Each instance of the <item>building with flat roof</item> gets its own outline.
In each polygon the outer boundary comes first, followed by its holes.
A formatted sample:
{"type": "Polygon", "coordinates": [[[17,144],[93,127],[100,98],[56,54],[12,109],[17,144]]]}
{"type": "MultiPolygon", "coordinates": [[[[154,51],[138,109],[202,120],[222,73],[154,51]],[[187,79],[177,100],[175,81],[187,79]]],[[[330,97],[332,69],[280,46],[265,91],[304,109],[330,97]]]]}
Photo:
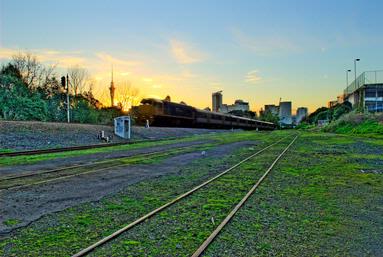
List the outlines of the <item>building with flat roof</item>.
{"type": "Polygon", "coordinates": [[[222,101],[223,97],[222,95],[222,91],[219,91],[212,94],[212,111],[214,112],[218,112],[222,105],[222,101]]]}
{"type": "Polygon", "coordinates": [[[368,71],[364,72],[360,75],[344,90],[344,101],[348,101],[352,104],[353,108],[361,107],[369,111],[374,112],[383,112],[383,70],[379,70],[375,71],[368,71]]]}
{"type": "Polygon", "coordinates": [[[280,123],[286,125],[291,125],[292,123],[292,105],[291,101],[288,101],[284,102],[280,102],[279,109],[279,115],[280,123]]]}
{"type": "Polygon", "coordinates": [[[243,100],[237,99],[239,100],[235,100],[234,104],[231,105],[223,104],[221,106],[218,110],[220,112],[224,113],[228,113],[232,111],[241,111],[245,112],[250,110],[248,102],[244,102],[243,100]]]}
{"type": "Polygon", "coordinates": [[[265,105],[264,108],[264,112],[266,113],[268,112],[274,115],[279,115],[279,106],[277,106],[273,104],[268,104],[270,105],[265,105]]]}

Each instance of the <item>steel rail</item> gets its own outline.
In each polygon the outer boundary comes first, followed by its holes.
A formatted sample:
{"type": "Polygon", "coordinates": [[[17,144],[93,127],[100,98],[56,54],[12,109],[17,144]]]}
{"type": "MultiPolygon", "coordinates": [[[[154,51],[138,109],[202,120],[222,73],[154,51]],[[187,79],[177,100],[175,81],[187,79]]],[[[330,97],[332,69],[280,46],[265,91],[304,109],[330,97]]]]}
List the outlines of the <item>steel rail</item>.
{"type": "MultiPolygon", "coordinates": [[[[8,187],[0,188],[0,192],[5,190],[18,189],[35,185],[37,185],[68,178],[79,176],[86,174],[94,173],[106,170],[113,168],[122,167],[130,165],[128,162],[123,164],[113,165],[113,166],[95,169],[89,171],[81,172],[74,174],[66,175],[53,178],[32,183],[25,184],[21,185],[17,185],[8,187]]],[[[166,154],[171,153],[175,151],[174,149],[171,149],[167,151],[161,150],[163,151],[158,151],[147,153],[140,154],[124,157],[119,158],[111,160],[103,161],[97,163],[85,164],[62,168],[55,170],[49,170],[45,172],[25,174],[25,176],[15,177],[10,177],[9,179],[14,179],[33,176],[44,175],[44,174],[56,172],[73,168],[79,168],[89,166],[93,166],[97,164],[110,162],[121,159],[137,157],[142,157],[154,155],[160,153],[166,154]]],[[[193,145],[191,146],[185,146],[177,148],[176,150],[183,149],[192,148],[197,146],[204,146],[202,145],[193,145]]],[[[8,179],[4,179],[0,181],[8,180],[8,179]]]]}
{"type": "Polygon", "coordinates": [[[196,191],[209,184],[242,164],[257,155],[263,152],[273,146],[284,140],[287,137],[285,137],[266,147],[247,157],[236,164],[208,180],[188,191],[182,194],[165,204],[141,217],[127,225],[111,234],[103,238],[95,243],[71,256],[74,257],[79,257],[84,256],[94,250],[98,247],[117,237],[124,232],[141,223],[151,217],[170,206],[192,194],[196,191]]]}
{"type": "Polygon", "coordinates": [[[135,140],[127,142],[113,143],[104,143],[88,145],[76,146],[68,147],[44,149],[30,150],[21,151],[13,152],[4,152],[0,153],[0,157],[12,157],[30,155],[46,154],[53,153],[57,153],[71,151],[84,150],[97,148],[101,148],[117,146],[124,145],[134,144],[148,142],[156,142],[170,140],[175,140],[185,138],[191,136],[187,136],[183,137],[172,137],[157,139],[153,139],[135,140]]]}
{"type": "Polygon", "coordinates": [[[248,199],[262,182],[267,176],[276,164],[280,159],[287,151],[294,142],[295,142],[299,135],[297,135],[292,141],[278,156],[263,175],[243,198],[220,224],[210,235],[200,246],[194,253],[191,257],[199,257],[211,243],[213,241],[223,228],[233,217],[248,199]]]}
{"type": "MultiPolygon", "coordinates": [[[[166,150],[165,148],[165,150],[161,150],[153,151],[145,153],[139,153],[125,156],[121,156],[116,158],[111,158],[106,160],[93,162],[91,163],[80,164],[54,169],[47,170],[40,172],[33,172],[23,173],[19,175],[11,175],[0,177],[0,182],[5,181],[17,179],[34,176],[57,172],[65,170],[86,167],[112,162],[127,158],[139,157],[144,156],[148,156],[159,153],[163,153],[170,152],[175,149],[166,150]]],[[[198,146],[204,146],[201,144],[194,144],[196,145],[192,145],[177,147],[177,149],[179,149],[190,148],[198,146]]]]}

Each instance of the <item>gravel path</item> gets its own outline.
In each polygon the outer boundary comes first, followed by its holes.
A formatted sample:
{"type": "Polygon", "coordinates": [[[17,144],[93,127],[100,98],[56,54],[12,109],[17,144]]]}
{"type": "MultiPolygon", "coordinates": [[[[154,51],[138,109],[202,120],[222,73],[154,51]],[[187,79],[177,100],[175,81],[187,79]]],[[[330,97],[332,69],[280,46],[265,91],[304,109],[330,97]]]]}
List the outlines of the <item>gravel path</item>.
{"type": "MultiPolygon", "coordinates": [[[[74,124],[47,122],[15,121],[0,121],[0,149],[26,150],[65,147],[83,145],[98,144],[103,142],[97,139],[97,135],[101,130],[105,131],[105,136],[112,136],[114,131],[113,126],[84,124],[74,124]]],[[[132,139],[136,140],[149,139],[159,139],[173,137],[182,137],[200,134],[225,132],[228,130],[196,129],[198,128],[176,128],[154,127],[148,128],[132,126],[132,139]]],[[[127,140],[114,136],[112,142],[126,142],[127,140]]]]}
{"type": "Polygon", "coordinates": [[[133,165],[125,167],[116,168],[106,172],[92,173],[82,176],[77,176],[64,180],[60,180],[52,183],[12,190],[0,192],[0,235],[6,236],[15,228],[24,226],[41,217],[46,214],[53,213],[78,204],[92,201],[96,201],[107,195],[113,194],[118,192],[127,186],[144,180],[168,174],[174,174],[194,160],[207,156],[212,157],[220,157],[231,153],[241,147],[254,145],[254,141],[243,141],[219,146],[207,151],[206,155],[202,155],[198,152],[183,154],[169,158],[159,163],[151,165],[133,165]],[[10,219],[17,219],[19,223],[10,228],[4,225],[3,222],[10,219]]]}

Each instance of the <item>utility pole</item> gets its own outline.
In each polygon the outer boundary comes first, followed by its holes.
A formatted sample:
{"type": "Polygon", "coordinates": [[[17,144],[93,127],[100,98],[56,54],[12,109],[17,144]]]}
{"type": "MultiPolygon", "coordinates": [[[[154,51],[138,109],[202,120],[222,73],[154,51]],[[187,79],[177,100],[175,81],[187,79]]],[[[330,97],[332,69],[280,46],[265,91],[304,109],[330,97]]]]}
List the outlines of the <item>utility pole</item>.
{"type": "Polygon", "coordinates": [[[70,123],[70,103],[69,92],[70,94],[69,89],[69,78],[68,73],[66,77],[67,91],[67,122],[70,123]]]}

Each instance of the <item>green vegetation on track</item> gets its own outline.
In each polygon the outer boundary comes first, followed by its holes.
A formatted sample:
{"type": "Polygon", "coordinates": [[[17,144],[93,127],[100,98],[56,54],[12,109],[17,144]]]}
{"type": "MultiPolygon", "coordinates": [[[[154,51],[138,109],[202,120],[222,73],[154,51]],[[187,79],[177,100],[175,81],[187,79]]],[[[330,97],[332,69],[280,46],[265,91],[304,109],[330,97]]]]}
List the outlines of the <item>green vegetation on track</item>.
{"type": "Polygon", "coordinates": [[[296,256],[378,256],[382,253],[383,223],[382,211],[383,193],[383,150],[382,146],[383,140],[379,141],[380,147],[371,143],[370,139],[358,139],[320,133],[303,133],[296,144],[281,162],[271,173],[269,177],[244,207],[209,248],[204,256],[269,256],[273,255],[296,256]]]}
{"type": "MultiPolygon", "coordinates": [[[[220,158],[206,157],[198,159],[189,165],[182,168],[175,173],[148,180],[129,186],[118,194],[104,198],[100,201],[79,205],[54,214],[47,215],[28,226],[17,230],[13,236],[0,242],[0,255],[11,256],[35,256],[70,255],[118,229],[150,211],[156,208],[178,195],[190,189],[246,157],[251,153],[284,136],[287,132],[270,133],[240,132],[242,133],[221,134],[211,135],[206,138],[219,141],[221,143],[255,140],[259,144],[251,149],[247,147],[238,149],[235,154],[227,155],[220,158]]],[[[135,244],[127,241],[128,245],[135,244]]]]}

